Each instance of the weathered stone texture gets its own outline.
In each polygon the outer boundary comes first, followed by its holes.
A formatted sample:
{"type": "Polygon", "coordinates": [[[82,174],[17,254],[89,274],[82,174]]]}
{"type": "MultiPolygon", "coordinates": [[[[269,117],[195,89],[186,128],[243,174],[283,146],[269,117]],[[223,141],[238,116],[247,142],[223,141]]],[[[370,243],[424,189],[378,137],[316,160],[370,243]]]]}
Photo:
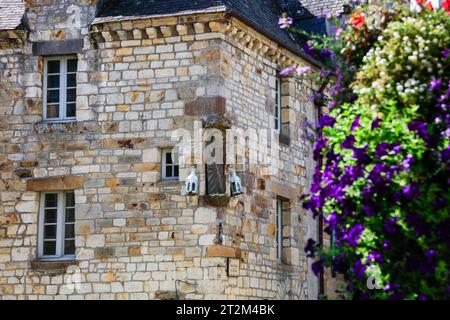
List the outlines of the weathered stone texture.
{"type": "Polygon", "coordinates": [[[76,298],[85,299],[154,299],[170,297],[175,293],[175,280],[192,280],[198,285],[193,290],[183,289],[186,299],[218,298],[229,299],[306,298],[302,291],[318,284],[307,280],[308,264],[303,248],[311,221],[301,207],[298,196],[307,188],[312,175],[311,145],[300,138],[303,122],[316,119],[315,109],[307,98],[314,88],[306,81],[284,80],[288,93],[284,99],[283,124],[290,129],[290,145],[280,145],[279,173],[271,177],[256,165],[244,168],[248,190],[216,207],[204,201],[205,187],[205,168],[199,168],[201,181],[200,196],[183,195],[183,183],[190,169],[180,167],[180,182],[161,182],[161,148],[173,146],[171,131],[177,128],[194,129],[194,122],[211,113],[223,114],[235,126],[254,129],[273,128],[272,106],[279,58],[299,59],[243,24],[233,20],[233,26],[225,24],[223,15],[217,14],[115,22],[88,27],[95,14],[95,1],[79,1],[76,11],[77,25],[68,25],[66,12],[72,1],[28,1],[32,4],[27,14],[30,30],[28,40],[21,44],[7,40],[0,48],[0,103],[2,110],[0,121],[0,299],[76,298]],[[37,226],[40,191],[75,190],[76,235],[76,263],[81,279],[80,287],[67,286],[68,266],[64,276],[36,262],[37,226]],[[42,121],[42,82],[43,58],[32,54],[32,41],[61,41],[69,39],[83,39],[84,47],[78,58],[76,122],[52,124],[42,121]],[[284,214],[283,240],[285,244],[283,254],[287,264],[280,264],[276,257],[275,234],[276,196],[291,199],[291,206],[284,214]],[[240,277],[227,277],[227,257],[240,258],[240,277]],[[217,238],[219,219],[223,228],[219,244],[217,238]]]}

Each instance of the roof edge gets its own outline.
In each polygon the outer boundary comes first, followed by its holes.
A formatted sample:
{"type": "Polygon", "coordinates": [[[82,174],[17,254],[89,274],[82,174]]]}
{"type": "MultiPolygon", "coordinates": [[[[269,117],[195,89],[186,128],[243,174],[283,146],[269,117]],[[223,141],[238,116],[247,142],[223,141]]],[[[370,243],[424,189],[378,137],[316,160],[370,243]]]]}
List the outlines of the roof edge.
{"type": "Polygon", "coordinates": [[[165,14],[146,15],[140,16],[122,16],[106,17],[104,18],[100,17],[96,17],[91,24],[92,25],[113,22],[118,22],[132,20],[142,20],[154,18],[170,17],[174,17],[192,14],[203,13],[201,14],[211,13],[226,12],[227,10],[226,6],[216,6],[205,9],[199,10],[190,10],[180,11],[175,13],[165,14]]]}

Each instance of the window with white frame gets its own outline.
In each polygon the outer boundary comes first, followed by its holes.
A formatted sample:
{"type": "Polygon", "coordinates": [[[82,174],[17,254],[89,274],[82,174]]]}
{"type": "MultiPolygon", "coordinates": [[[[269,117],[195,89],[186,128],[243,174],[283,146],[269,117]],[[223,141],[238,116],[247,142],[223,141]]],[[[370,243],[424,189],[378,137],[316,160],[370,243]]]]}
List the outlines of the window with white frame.
{"type": "Polygon", "coordinates": [[[276,240],[277,258],[278,262],[282,262],[283,241],[282,237],[283,227],[283,200],[279,198],[277,198],[276,205],[276,240]]]}
{"type": "Polygon", "coordinates": [[[38,254],[41,259],[73,259],[75,256],[75,198],[73,190],[65,192],[45,192],[41,194],[38,237],[39,237],[38,250],[38,254]]]}
{"type": "Polygon", "coordinates": [[[44,58],[43,97],[43,105],[44,119],[46,120],[53,121],[76,120],[76,86],[77,60],[76,56],[65,56],[63,57],[48,57],[44,58]]]}
{"type": "Polygon", "coordinates": [[[279,132],[280,132],[281,128],[281,80],[280,78],[276,78],[275,97],[275,108],[274,112],[275,126],[275,130],[279,132]]]}
{"type": "Polygon", "coordinates": [[[172,148],[170,149],[163,149],[162,152],[162,180],[166,180],[164,181],[171,180],[178,180],[179,178],[179,168],[177,156],[176,152],[172,148]]]}

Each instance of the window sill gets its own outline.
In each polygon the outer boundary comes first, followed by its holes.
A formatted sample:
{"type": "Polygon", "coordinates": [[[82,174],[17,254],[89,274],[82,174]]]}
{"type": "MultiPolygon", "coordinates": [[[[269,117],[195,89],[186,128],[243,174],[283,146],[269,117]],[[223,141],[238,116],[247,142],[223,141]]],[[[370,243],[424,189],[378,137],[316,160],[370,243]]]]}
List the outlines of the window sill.
{"type": "Polygon", "coordinates": [[[78,127],[78,124],[76,120],[64,121],[53,121],[45,120],[35,124],[34,127],[35,131],[39,134],[52,133],[58,133],[73,132],[77,131],[78,127]]]}
{"type": "Polygon", "coordinates": [[[74,259],[70,259],[72,260],[66,259],[68,260],[36,260],[31,262],[31,269],[42,272],[61,273],[65,273],[68,267],[74,265],[78,266],[79,262],[74,259]]]}

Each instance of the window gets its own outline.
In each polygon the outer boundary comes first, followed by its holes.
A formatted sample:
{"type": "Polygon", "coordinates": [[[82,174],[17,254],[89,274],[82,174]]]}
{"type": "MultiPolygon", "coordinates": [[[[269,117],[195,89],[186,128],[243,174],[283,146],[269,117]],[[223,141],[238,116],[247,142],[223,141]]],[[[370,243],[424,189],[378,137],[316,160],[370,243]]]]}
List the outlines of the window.
{"type": "Polygon", "coordinates": [[[43,93],[43,105],[44,119],[55,121],[72,120],[76,119],[76,84],[77,62],[77,57],[69,56],[67,57],[49,57],[44,59],[44,77],[43,82],[44,86],[43,93]]]}
{"type": "Polygon", "coordinates": [[[174,150],[172,149],[166,149],[162,150],[162,180],[178,180],[179,176],[179,165],[177,164],[178,160],[173,158],[177,156],[175,152],[171,152],[174,150]]]}
{"type": "Polygon", "coordinates": [[[41,259],[53,259],[68,258],[73,259],[75,256],[75,203],[74,191],[68,192],[46,192],[41,194],[40,212],[39,219],[39,237],[38,254],[41,259]]]}
{"type": "Polygon", "coordinates": [[[278,198],[277,200],[276,209],[276,235],[277,255],[277,260],[282,263],[283,240],[282,238],[283,220],[283,200],[278,198]]]}
{"type": "Polygon", "coordinates": [[[275,96],[275,109],[274,113],[275,123],[275,130],[279,132],[280,132],[281,128],[281,79],[277,77],[276,81],[275,96]]]}

